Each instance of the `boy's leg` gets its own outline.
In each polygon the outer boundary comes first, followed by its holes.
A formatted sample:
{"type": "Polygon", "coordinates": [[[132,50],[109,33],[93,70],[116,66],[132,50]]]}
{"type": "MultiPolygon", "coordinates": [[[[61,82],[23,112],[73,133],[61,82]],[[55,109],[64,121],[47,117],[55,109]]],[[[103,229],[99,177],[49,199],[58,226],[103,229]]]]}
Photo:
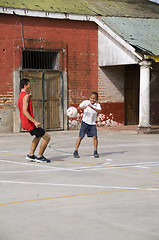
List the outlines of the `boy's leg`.
{"type": "Polygon", "coordinates": [[[43,155],[43,154],[50,140],[50,138],[49,134],[45,132],[46,133],[42,136],[43,140],[41,143],[40,148],[38,155],[38,157],[44,156],[43,155]]]}
{"type": "Polygon", "coordinates": [[[79,136],[76,142],[76,145],[74,153],[74,157],[76,158],[80,158],[79,154],[78,153],[78,149],[80,145],[82,138],[80,137],[79,136]]]}
{"type": "Polygon", "coordinates": [[[99,155],[97,151],[98,145],[97,130],[96,125],[94,125],[90,127],[88,134],[88,136],[93,137],[94,151],[94,157],[97,158],[99,157],[99,155]]]}
{"type": "Polygon", "coordinates": [[[36,158],[34,154],[35,151],[41,138],[42,137],[37,138],[36,136],[32,141],[31,148],[30,149],[30,153],[26,156],[26,160],[33,161],[35,161],[35,157],[36,158]]]}
{"type": "Polygon", "coordinates": [[[98,138],[94,136],[93,138],[94,150],[95,151],[97,151],[98,143],[98,138]]]}
{"type": "Polygon", "coordinates": [[[97,158],[99,157],[99,155],[97,151],[98,145],[98,139],[95,135],[93,138],[94,148],[94,157],[97,158]]]}
{"type": "Polygon", "coordinates": [[[87,124],[82,121],[81,124],[80,133],[79,131],[79,136],[76,142],[76,148],[75,146],[74,156],[75,158],[79,158],[80,157],[78,153],[78,149],[82,140],[87,132],[88,128],[88,124],[87,124]]]}
{"type": "Polygon", "coordinates": [[[42,137],[37,138],[36,136],[32,141],[32,143],[29,155],[34,155],[34,153],[36,149],[41,138],[42,137]]]}
{"type": "Polygon", "coordinates": [[[82,138],[80,137],[79,136],[76,142],[75,152],[76,150],[77,152],[80,145],[82,138]]]}
{"type": "Polygon", "coordinates": [[[50,140],[50,136],[47,134],[43,128],[34,128],[33,130],[29,131],[32,136],[34,135],[37,136],[33,139],[30,151],[30,154],[27,155],[26,159],[31,161],[42,162],[50,162],[50,160],[46,159],[43,155],[44,152],[50,140]],[[38,155],[39,156],[35,156],[34,153],[36,149],[41,138],[42,136],[43,140],[41,143],[40,148],[38,155]]]}

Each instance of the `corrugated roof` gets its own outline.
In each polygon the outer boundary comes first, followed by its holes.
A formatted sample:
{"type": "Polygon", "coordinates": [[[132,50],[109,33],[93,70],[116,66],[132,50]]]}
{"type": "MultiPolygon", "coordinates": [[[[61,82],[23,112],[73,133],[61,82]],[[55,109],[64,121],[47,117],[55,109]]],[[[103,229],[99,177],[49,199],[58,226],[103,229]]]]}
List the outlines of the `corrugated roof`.
{"type": "Polygon", "coordinates": [[[36,1],[30,0],[0,0],[0,6],[4,7],[13,8],[26,9],[31,10],[46,11],[60,13],[67,13],[87,15],[118,16],[127,16],[131,17],[150,18],[159,18],[159,5],[155,3],[151,2],[147,0],[100,0],[46,0],[34,0],[36,1]]]}
{"type": "Polygon", "coordinates": [[[68,13],[90,15],[95,15],[96,13],[100,14],[100,11],[97,10],[95,6],[91,5],[86,1],[82,0],[34,0],[36,1],[30,0],[0,0],[0,6],[2,6],[12,8],[24,9],[40,11],[45,11],[57,13],[68,13]]]}
{"type": "Polygon", "coordinates": [[[101,12],[95,6],[84,0],[38,0],[34,1],[30,0],[0,0],[0,6],[3,6],[13,8],[25,9],[41,11],[47,11],[57,13],[70,13],[74,14],[93,15],[100,14],[101,12]]]}
{"type": "Polygon", "coordinates": [[[34,0],[0,0],[0,7],[19,9],[24,9],[43,12],[64,13],[76,14],[87,15],[91,15],[95,16],[103,23],[107,25],[117,34],[122,37],[125,41],[139,49],[145,50],[148,54],[159,55],[159,4],[153,3],[146,0],[94,0],[34,0]]]}
{"type": "Polygon", "coordinates": [[[111,29],[118,35],[124,39],[127,42],[138,49],[142,50],[152,55],[159,55],[159,19],[144,19],[136,18],[116,17],[97,17],[101,22],[105,24],[111,29]]]}

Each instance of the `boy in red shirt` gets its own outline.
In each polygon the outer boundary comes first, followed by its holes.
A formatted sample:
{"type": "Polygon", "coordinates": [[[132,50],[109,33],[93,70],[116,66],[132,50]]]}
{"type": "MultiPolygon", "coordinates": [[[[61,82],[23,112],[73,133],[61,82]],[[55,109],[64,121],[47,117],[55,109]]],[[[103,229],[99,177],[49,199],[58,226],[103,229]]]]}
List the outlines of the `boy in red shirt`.
{"type": "Polygon", "coordinates": [[[25,78],[20,81],[20,86],[21,92],[19,96],[18,103],[19,110],[20,112],[20,116],[22,127],[23,129],[28,131],[32,136],[35,135],[35,138],[33,139],[31,147],[30,152],[27,156],[26,159],[31,161],[40,162],[50,162],[50,160],[46,159],[43,155],[44,152],[50,140],[50,136],[46,133],[44,129],[39,126],[41,126],[40,122],[36,121],[34,118],[33,113],[32,104],[30,96],[30,80],[25,78]],[[34,153],[36,149],[41,138],[42,136],[43,140],[41,143],[40,148],[38,155],[39,156],[35,156],[34,153]]]}

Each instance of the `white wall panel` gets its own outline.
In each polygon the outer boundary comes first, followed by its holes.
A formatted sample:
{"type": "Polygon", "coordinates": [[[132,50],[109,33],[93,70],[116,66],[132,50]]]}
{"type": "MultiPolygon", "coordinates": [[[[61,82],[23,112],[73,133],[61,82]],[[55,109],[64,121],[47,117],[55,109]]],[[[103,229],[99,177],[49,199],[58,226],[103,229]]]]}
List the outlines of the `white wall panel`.
{"type": "Polygon", "coordinates": [[[126,49],[118,42],[113,38],[106,32],[101,28],[99,26],[98,31],[98,64],[100,67],[103,66],[122,65],[130,64],[134,64],[138,63],[139,60],[133,53],[126,49]]]}

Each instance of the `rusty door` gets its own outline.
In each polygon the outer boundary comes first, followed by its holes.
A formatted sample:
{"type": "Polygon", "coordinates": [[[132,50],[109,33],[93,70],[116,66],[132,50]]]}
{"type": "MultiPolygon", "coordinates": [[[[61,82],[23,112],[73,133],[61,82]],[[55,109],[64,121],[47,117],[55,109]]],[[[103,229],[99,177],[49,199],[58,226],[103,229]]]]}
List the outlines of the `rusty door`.
{"type": "Polygon", "coordinates": [[[63,128],[63,82],[62,73],[59,71],[21,71],[20,78],[28,78],[31,82],[31,91],[32,95],[31,99],[32,101],[34,118],[38,121],[42,123],[42,127],[46,129],[47,130],[62,130],[63,128]]]}

